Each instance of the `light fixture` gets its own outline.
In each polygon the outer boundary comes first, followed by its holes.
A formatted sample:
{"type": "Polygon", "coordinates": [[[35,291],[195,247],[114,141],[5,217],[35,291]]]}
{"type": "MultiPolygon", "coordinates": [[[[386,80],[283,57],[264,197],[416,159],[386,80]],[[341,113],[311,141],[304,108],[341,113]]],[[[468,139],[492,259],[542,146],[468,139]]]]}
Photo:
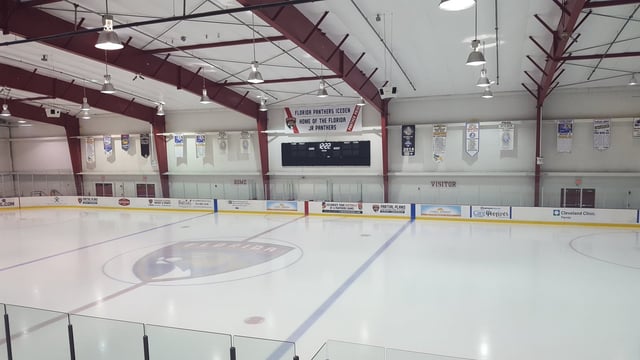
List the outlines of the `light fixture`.
{"type": "Polygon", "coordinates": [[[485,87],[483,92],[481,96],[483,98],[488,99],[493,98],[493,94],[490,88],[491,87],[485,87]]]}
{"type": "Polygon", "coordinates": [[[323,98],[328,96],[328,93],[326,89],[326,83],[324,79],[321,79],[319,88],[316,94],[318,98],[323,98]]]}
{"type": "Polygon", "coordinates": [[[441,0],[439,6],[440,10],[453,11],[458,11],[467,9],[471,7],[475,4],[475,0],[441,0]]]}
{"type": "Polygon", "coordinates": [[[104,78],[104,82],[100,91],[101,93],[108,94],[112,94],[116,92],[115,88],[111,82],[111,75],[105,73],[104,78]]]}
{"type": "Polygon", "coordinates": [[[207,91],[205,85],[205,81],[204,77],[202,77],[203,83],[202,89],[202,93],[200,101],[201,104],[209,104],[212,102],[208,96],[207,91]]]}
{"type": "Polygon", "coordinates": [[[91,118],[90,114],[88,110],[82,110],[80,116],[80,118],[86,120],[91,119],[91,118]]]}
{"type": "Polygon", "coordinates": [[[264,112],[268,110],[266,103],[268,101],[264,98],[262,98],[260,102],[259,111],[260,111],[264,112]]]}
{"type": "Polygon", "coordinates": [[[364,101],[363,97],[362,98],[361,96],[356,104],[357,106],[362,107],[366,105],[365,101],[364,101]]]}
{"type": "Polygon", "coordinates": [[[8,104],[6,104],[6,99],[5,102],[2,106],[2,111],[0,112],[0,116],[7,117],[11,116],[11,114],[8,107],[8,104]]]}
{"type": "Polygon", "coordinates": [[[163,109],[164,104],[162,103],[158,103],[157,111],[156,115],[160,116],[164,116],[165,115],[164,108],[163,109]]]}
{"type": "MultiPolygon", "coordinates": [[[[471,43],[472,51],[469,55],[467,59],[466,65],[473,66],[477,66],[482,65],[486,63],[486,61],[482,52],[478,51],[478,49],[480,42],[478,39],[477,30],[478,26],[477,21],[477,5],[475,8],[475,32],[474,39],[471,43]]],[[[451,1],[453,0],[448,0],[451,1]]]]}
{"type": "Polygon", "coordinates": [[[98,39],[95,45],[96,48],[104,50],[118,50],[124,47],[122,43],[119,39],[117,33],[113,29],[113,16],[109,15],[108,6],[108,0],[105,0],[105,10],[106,12],[102,19],[103,25],[103,31],[100,32],[98,39]]]}
{"type": "Polygon", "coordinates": [[[251,71],[248,78],[248,83],[256,84],[263,83],[264,81],[262,76],[258,69],[259,65],[256,59],[255,35],[254,14],[252,12],[252,36],[253,56],[253,60],[251,63],[251,71]]]}
{"type": "Polygon", "coordinates": [[[86,96],[86,87],[83,86],[83,98],[80,110],[83,111],[87,112],[90,111],[90,105],[88,104],[88,100],[86,96]]]}
{"type": "Polygon", "coordinates": [[[481,87],[487,87],[493,84],[493,81],[489,80],[487,73],[486,68],[483,67],[482,71],[481,69],[480,77],[478,80],[476,84],[476,86],[481,87]]]}
{"type": "Polygon", "coordinates": [[[637,80],[635,76],[635,73],[632,73],[631,77],[628,83],[629,86],[633,86],[638,84],[637,80]]]}
{"type": "Polygon", "coordinates": [[[16,121],[18,122],[17,123],[21,124],[25,124],[28,122],[25,120],[21,119],[16,121]]]}

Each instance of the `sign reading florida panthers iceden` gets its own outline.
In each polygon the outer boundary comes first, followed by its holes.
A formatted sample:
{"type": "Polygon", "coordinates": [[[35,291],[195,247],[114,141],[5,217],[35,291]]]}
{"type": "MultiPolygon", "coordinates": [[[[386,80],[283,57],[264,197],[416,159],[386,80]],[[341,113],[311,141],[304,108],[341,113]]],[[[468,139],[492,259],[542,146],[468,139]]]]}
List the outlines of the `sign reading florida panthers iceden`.
{"type": "Polygon", "coordinates": [[[292,133],[343,133],[347,132],[358,131],[362,129],[362,122],[361,107],[355,105],[329,105],[323,106],[285,107],[285,131],[292,133]]]}

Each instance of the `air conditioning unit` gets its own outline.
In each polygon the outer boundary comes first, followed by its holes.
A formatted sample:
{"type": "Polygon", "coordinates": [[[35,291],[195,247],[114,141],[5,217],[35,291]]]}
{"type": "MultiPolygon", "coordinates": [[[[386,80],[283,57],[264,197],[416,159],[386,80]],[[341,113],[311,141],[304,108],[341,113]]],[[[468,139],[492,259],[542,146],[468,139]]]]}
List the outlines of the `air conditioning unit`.
{"type": "Polygon", "coordinates": [[[384,86],[386,87],[379,88],[379,92],[380,96],[382,99],[395,98],[397,95],[397,88],[394,86],[384,86]]]}
{"type": "Polygon", "coordinates": [[[51,108],[46,108],[45,111],[47,117],[52,118],[59,118],[61,114],[61,112],[59,109],[51,108]]]}

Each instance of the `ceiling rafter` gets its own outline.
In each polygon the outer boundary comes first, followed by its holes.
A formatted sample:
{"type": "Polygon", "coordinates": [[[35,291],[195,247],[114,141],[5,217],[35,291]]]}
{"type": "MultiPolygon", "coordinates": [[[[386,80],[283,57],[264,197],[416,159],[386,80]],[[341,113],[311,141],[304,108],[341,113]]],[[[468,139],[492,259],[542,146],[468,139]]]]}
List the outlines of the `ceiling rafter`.
{"type": "MultiPolygon", "coordinates": [[[[194,83],[188,84],[180,84],[179,80],[192,72],[154,55],[147,54],[142,50],[126,45],[123,49],[118,51],[117,59],[110,61],[109,65],[166,83],[200,96],[203,86],[194,83]],[[162,66],[162,71],[157,70],[162,66]]],[[[36,38],[65,33],[75,28],[73,24],[35,8],[20,8],[12,13],[8,23],[10,31],[26,38],[36,38]]],[[[214,102],[253,118],[257,118],[259,104],[252,100],[227,88],[223,85],[205,78],[206,87],[217,95],[209,97],[214,102]]],[[[74,37],[74,41],[67,44],[66,38],[52,38],[41,41],[47,44],[100,62],[104,62],[104,51],[94,48],[98,34],[94,32],[74,37]]]]}
{"type": "MultiPolygon", "coordinates": [[[[383,108],[382,100],[377,96],[378,88],[360,69],[345,72],[345,69],[355,69],[356,65],[342,50],[338,50],[340,56],[333,56],[338,47],[328,36],[318,29],[316,24],[312,22],[296,8],[290,7],[268,8],[254,10],[255,14],[324,65],[330,70],[337,74],[353,89],[366,99],[377,111],[382,112],[383,108]]],[[[276,0],[236,0],[245,7],[278,2],[276,0]]]]}
{"type": "Polygon", "coordinates": [[[36,70],[32,71],[28,71],[14,66],[4,64],[0,64],[0,83],[10,88],[18,89],[65,100],[81,104],[85,93],[89,103],[93,107],[99,108],[110,112],[124,115],[133,118],[148,122],[153,123],[156,111],[154,107],[147,106],[113,95],[103,94],[99,91],[81,86],[74,83],[52,78],[44,75],[38,74],[36,70]]]}

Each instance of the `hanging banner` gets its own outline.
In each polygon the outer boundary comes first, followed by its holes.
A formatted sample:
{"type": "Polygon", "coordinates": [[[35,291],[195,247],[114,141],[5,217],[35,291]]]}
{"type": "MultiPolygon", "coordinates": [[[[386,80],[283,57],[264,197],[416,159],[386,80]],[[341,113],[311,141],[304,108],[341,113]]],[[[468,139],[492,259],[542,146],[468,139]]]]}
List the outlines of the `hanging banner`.
{"type": "Polygon", "coordinates": [[[224,132],[219,132],[218,135],[218,147],[221,152],[222,153],[226,153],[228,143],[227,142],[227,134],[224,132]]]}
{"type": "Polygon", "coordinates": [[[468,155],[472,157],[477,155],[479,151],[479,122],[475,121],[465,123],[465,151],[468,155]]]}
{"type": "Polygon", "coordinates": [[[105,153],[107,157],[110,157],[112,155],[113,151],[113,146],[112,137],[110,136],[103,136],[103,148],[105,153]]]}
{"type": "Polygon", "coordinates": [[[140,138],[141,156],[147,159],[150,155],[150,136],[149,132],[144,134],[140,134],[140,138]]]}
{"type": "Polygon", "coordinates": [[[292,133],[340,133],[358,131],[362,129],[362,122],[361,107],[356,105],[324,105],[326,106],[285,107],[285,131],[292,133]]]}
{"type": "Polygon", "coordinates": [[[514,124],[510,121],[502,121],[499,126],[500,130],[500,151],[512,151],[514,148],[514,133],[515,135],[514,124]]]}
{"type": "Polygon", "coordinates": [[[128,152],[130,145],[130,135],[128,134],[122,134],[121,137],[121,147],[123,151],[128,152]]]}
{"type": "Polygon", "coordinates": [[[92,137],[90,137],[86,139],[86,149],[87,163],[95,163],[96,159],[95,154],[95,139],[92,137]]]}
{"type": "Polygon", "coordinates": [[[635,118],[633,121],[633,137],[636,138],[640,138],[640,118],[635,118]]]}
{"type": "Polygon", "coordinates": [[[195,139],[196,153],[196,158],[202,158],[205,156],[206,144],[206,139],[205,135],[199,134],[197,134],[195,139]]]}
{"type": "Polygon", "coordinates": [[[563,153],[567,153],[571,152],[572,147],[573,127],[573,120],[561,120],[557,122],[557,152],[563,153]]]}
{"type": "Polygon", "coordinates": [[[176,158],[183,158],[184,156],[184,139],[183,135],[179,134],[181,135],[174,135],[174,151],[176,158]]]}
{"type": "Polygon", "coordinates": [[[249,132],[243,131],[240,135],[240,153],[243,154],[249,154],[250,146],[250,136],[249,132]]]}
{"type": "Polygon", "coordinates": [[[602,151],[609,149],[610,145],[610,119],[605,119],[597,120],[593,119],[593,141],[594,149],[602,151]]]}
{"type": "Polygon", "coordinates": [[[443,162],[446,148],[447,125],[441,124],[437,124],[433,126],[432,138],[433,144],[432,143],[433,158],[436,163],[443,162]]]}
{"type": "Polygon", "coordinates": [[[415,156],[415,125],[402,125],[402,156],[415,156]]]}

